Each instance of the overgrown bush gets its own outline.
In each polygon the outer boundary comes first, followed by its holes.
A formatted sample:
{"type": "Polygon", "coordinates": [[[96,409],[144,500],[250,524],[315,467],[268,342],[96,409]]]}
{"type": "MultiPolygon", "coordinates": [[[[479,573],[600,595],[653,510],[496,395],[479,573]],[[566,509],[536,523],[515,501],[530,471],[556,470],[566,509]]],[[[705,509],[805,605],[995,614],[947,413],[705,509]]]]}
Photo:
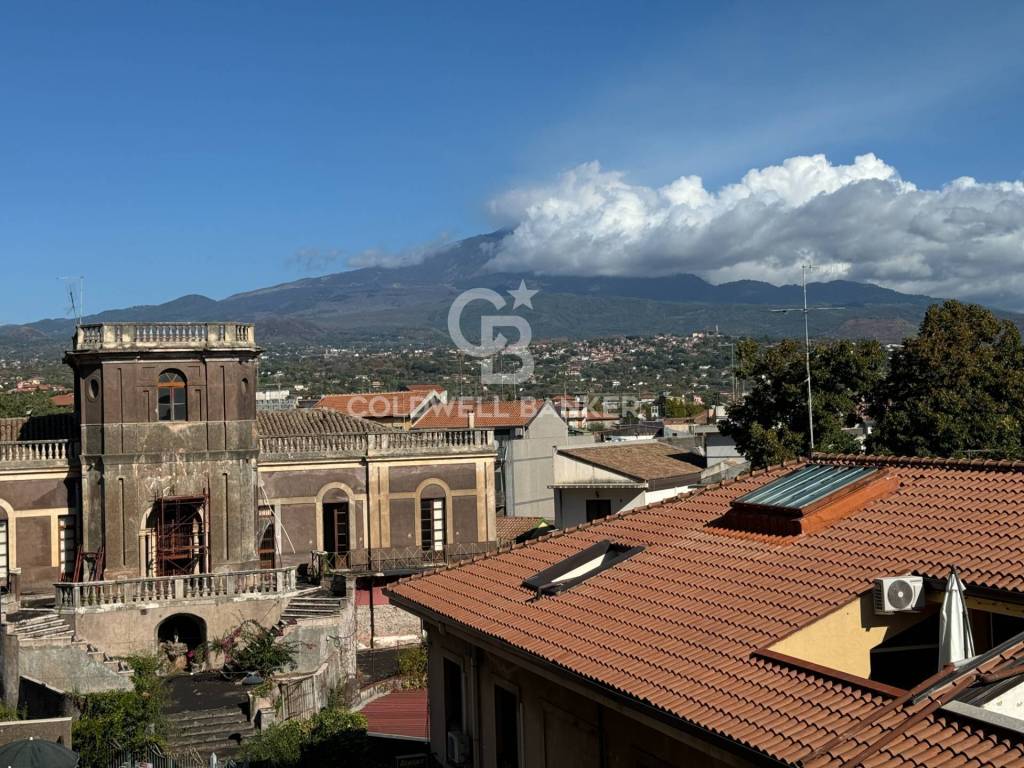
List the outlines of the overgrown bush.
{"type": "Polygon", "coordinates": [[[264,679],[268,679],[274,672],[294,668],[297,646],[295,642],[283,639],[253,620],[247,620],[222,637],[208,643],[209,652],[223,655],[224,664],[241,670],[258,672],[264,679]]]}
{"type": "Polygon", "coordinates": [[[166,693],[162,680],[157,674],[161,661],[155,656],[138,656],[127,659],[133,671],[133,691],[112,691],[78,696],[76,703],[81,715],[73,724],[72,740],[81,757],[82,768],[106,766],[112,742],[133,750],[142,749],[150,745],[163,746],[165,726],[163,716],[166,693]]]}
{"type": "Polygon", "coordinates": [[[24,713],[15,708],[8,705],[0,701],[0,722],[10,721],[23,719],[24,713]]]}
{"type": "Polygon", "coordinates": [[[398,669],[403,688],[425,688],[427,684],[427,653],[425,647],[421,645],[415,647],[403,649],[398,656],[398,669]]]}
{"type": "Polygon", "coordinates": [[[253,738],[242,742],[241,756],[260,768],[291,768],[302,765],[363,766],[366,750],[366,720],[362,715],[340,708],[333,707],[324,710],[312,718],[303,720],[290,720],[269,727],[253,738]]]}

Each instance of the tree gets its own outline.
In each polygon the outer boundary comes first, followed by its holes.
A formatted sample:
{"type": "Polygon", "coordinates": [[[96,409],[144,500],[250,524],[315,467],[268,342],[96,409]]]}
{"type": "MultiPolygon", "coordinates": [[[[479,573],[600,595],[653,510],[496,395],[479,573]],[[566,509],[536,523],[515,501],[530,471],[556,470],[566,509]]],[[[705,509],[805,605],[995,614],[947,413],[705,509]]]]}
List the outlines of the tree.
{"type": "MultiPolygon", "coordinates": [[[[721,433],[733,437],[742,453],[756,466],[767,466],[810,452],[804,344],[791,339],[765,347],[750,339],[737,343],[737,378],[753,381],[753,388],[743,400],[728,407],[728,419],[719,424],[721,433]]],[[[885,374],[886,355],[879,343],[872,341],[834,341],[815,345],[811,351],[811,370],[813,391],[815,450],[829,452],[851,452],[859,450],[854,438],[842,430],[861,423],[866,402],[885,374]]]]}
{"type": "Polygon", "coordinates": [[[672,418],[688,418],[696,416],[705,410],[704,406],[692,401],[688,401],[684,398],[665,397],[664,402],[665,416],[672,418]]]}
{"type": "Polygon", "coordinates": [[[893,354],[888,377],[877,390],[870,411],[878,422],[870,444],[870,450],[905,455],[964,456],[977,453],[989,457],[1021,457],[1024,453],[1024,351],[1019,330],[1010,320],[1001,320],[982,306],[951,301],[929,307],[916,337],[906,339],[902,347],[893,354]]]}
{"type": "Polygon", "coordinates": [[[0,418],[19,417],[30,415],[38,416],[56,413],[66,413],[70,409],[54,406],[51,400],[53,393],[49,392],[10,392],[8,393],[0,393],[0,418]]]}

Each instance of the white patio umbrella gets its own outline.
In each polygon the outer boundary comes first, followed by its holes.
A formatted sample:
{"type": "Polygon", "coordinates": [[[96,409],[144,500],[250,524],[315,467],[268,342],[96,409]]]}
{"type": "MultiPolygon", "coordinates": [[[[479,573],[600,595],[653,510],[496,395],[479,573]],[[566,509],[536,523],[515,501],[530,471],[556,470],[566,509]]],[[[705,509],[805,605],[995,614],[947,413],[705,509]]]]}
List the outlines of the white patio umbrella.
{"type": "Polygon", "coordinates": [[[975,653],[968,612],[965,597],[965,588],[954,567],[950,570],[940,614],[939,669],[950,663],[957,663],[973,657],[975,653]]]}

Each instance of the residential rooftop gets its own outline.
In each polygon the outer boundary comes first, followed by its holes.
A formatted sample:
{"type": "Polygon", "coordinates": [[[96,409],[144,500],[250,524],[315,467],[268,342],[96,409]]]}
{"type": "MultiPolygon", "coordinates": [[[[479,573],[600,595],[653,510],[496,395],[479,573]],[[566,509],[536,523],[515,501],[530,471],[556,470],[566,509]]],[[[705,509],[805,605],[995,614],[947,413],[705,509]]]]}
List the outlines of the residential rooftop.
{"type": "Polygon", "coordinates": [[[544,407],[547,401],[538,399],[509,400],[460,398],[449,402],[436,405],[427,410],[412,426],[416,429],[465,429],[473,425],[480,428],[510,428],[527,426],[544,407]]]}
{"type": "Polygon", "coordinates": [[[703,471],[702,458],[672,445],[653,440],[642,440],[627,442],[610,442],[598,445],[576,448],[560,449],[559,453],[614,472],[632,477],[639,481],[661,480],[689,475],[699,475],[703,471]]]}
{"type": "Polygon", "coordinates": [[[730,743],[755,758],[811,766],[901,766],[1024,765],[1024,734],[957,714],[948,704],[959,690],[1003,674],[1022,674],[1024,635],[1017,635],[967,669],[947,670],[909,692],[771,651],[772,647],[870,596],[874,578],[914,573],[928,580],[943,580],[955,564],[970,592],[1024,605],[1024,463],[861,456],[815,457],[819,464],[873,468],[892,481],[884,495],[870,498],[818,530],[784,537],[720,526],[736,499],[793,472],[803,462],[756,472],[686,496],[546,536],[507,552],[399,583],[390,590],[393,601],[431,621],[444,622],[520,656],[619,695],[643,712],[654,712],[688,732],[730,743]],[[602,541],[645,549],[562,593],[540,598],[522,582],[602,541]]]}

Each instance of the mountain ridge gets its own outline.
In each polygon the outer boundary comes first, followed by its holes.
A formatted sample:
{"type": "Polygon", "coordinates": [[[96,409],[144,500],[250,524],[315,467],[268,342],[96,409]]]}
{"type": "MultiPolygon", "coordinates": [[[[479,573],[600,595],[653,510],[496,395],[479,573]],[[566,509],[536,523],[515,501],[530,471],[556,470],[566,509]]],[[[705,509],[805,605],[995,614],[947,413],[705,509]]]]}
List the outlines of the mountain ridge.
{"type": "MultiPolygon", "coordinates": [[[[446,336],[447,310],[455,296],[469,288],[489,288],[503,293],[525,279],[529,287],[538,289],[532,314],[525,307],[520,310],[532,322],[534,339],[687,332],[715,326],[729,335],[786,336],[803,333],[799,314],[768,313],[767,309],[802,305],[802,287],[792,284],[777,286],[763,281],[741,280],[715,285],[693,274],[613,277],[501,272],[488,271],[495,247],[507,229],[458,241],[433,253],[418,262],[394,267],[372,266],[304,278],[214,299],[201,294],[188,294],[160,304],[106,310],[84,318],[84,322],[233,320],[259,323],[259,337],[266,342],[329,342],[343,339],[405,336],[443,340],[446,336]]],[[[914,330],[927,306],[942,299],[900,292],[870,283],[839,280],[808,284],[812,304],[841,307],[841,311],[815,314],[813,325],[816,336],[869,337],[896,342],[914,330]]],[[[50,318],[24,324],[0,326],[0,343],[12,344],[68,337],[74,325],[70,319],[50,318]]],[[[481,301],[464,317],[465,328],[485,309],[481,301]]],[[[1022,326],[1024,316],[1000,312],[1022,326]]]]}

